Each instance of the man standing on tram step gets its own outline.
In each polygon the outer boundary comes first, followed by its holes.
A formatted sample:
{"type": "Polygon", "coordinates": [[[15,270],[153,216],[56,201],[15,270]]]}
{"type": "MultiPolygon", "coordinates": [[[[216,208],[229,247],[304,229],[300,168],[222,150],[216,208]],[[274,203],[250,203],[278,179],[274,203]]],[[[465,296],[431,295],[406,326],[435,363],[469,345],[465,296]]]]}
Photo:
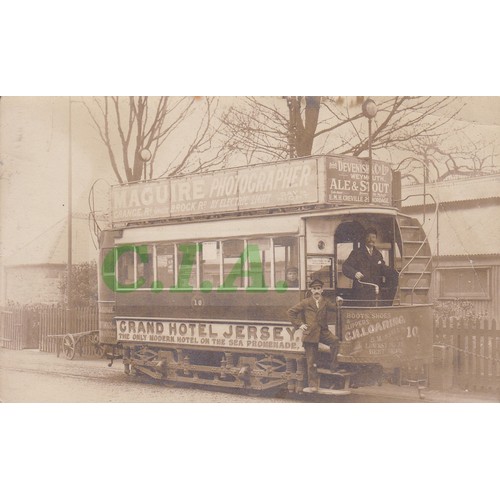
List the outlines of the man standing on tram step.
{"type": "Polygon", "coordinates": [[[393,300],[397,289],[398,279],[398,273],[385,264],[382,254],[375,246],[377,239],[377,230],[371,226],[365,233],[365,244],[358,249],[353,250],[347,259],[343,264],[342,269],[344,275],[353,280],[353,298],[356,302],[353,305],[361,307],[372,307],[376,305],[376,294],[375,287],[370,285],[363,285],[360,281],[377,285],[380,289],[383,283],[383,278],[385,278],[385,285],[380,298],[379,305],[392,305],[393,300]]]}
{"type": "Polygon", "coordinates": [[[323,282],[318,279],[314,279],[310,284],[310,289],[312,296],[303,300],[288,310],[288,316],[293,326],[302,332],[302,340],[305,351],[307,364],[308,386],[304,391],[307,392],[318,392],[319,380],[317,369],[318,342],[329,345],[331,354],[331,364],[330,369],[335,372],[338,368],[337,359],[339,344],[339,338],[329,331],[327,321],[327,312],[332,310],[336,311],[337,309],[335,304],[322,296],[323,292],[323,282]]]}

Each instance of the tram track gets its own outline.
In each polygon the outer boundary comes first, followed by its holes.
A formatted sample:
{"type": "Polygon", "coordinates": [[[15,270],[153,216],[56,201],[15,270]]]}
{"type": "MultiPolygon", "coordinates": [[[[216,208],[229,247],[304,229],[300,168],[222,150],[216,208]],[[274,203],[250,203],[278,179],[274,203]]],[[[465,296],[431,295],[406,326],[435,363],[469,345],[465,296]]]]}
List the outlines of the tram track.
{"type": "Polygon", "coordinates": [[[175,383],[167,381],[158,381],[143,377],[137,378],[128,376],[121,372],[114,371],[109,373],[95,374],[69,372],[62,370],[50,370],[22,367],[11,367],[0,367],[0,372],[13,372],[21,374],[48,376],[60,379],[65,378],[86,382],[117,384],[124,383],[136,386],[142,386],[147,385],[151,387],[188,391],[221,392],[227,395],[238,396],[256,401],[269,399],[292,403],[379,403],[383,402],[390,403],[426,403],[431,402],[424,399],[419,399],[417,394],[413,397],[403,396],[399,394],[369,394],[363,391],[363,388],[353,390],[352,394],[341,396],[309,395],[284,393],[280,395],[270,394],[251,395],[243,393],[238,389],[221,391],[220,389],[192,387],[187,383],[175,383]]]}

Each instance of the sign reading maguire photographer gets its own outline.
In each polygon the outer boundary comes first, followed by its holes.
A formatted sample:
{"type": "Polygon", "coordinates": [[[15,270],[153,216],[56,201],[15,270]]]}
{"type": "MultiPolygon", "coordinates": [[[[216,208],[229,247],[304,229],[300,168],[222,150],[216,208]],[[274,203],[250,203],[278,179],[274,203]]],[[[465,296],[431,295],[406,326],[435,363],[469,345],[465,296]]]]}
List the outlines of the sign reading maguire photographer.
{"type": "Polygon", "coordinates": [[[216,213],[224,213],[271,207],[293,206],[318,203],[318,167],[315,159],[308,159],[230,169],[169,179],[163,179],[120,186],[114,186],[111,191],[112,222],[117,223],[216,213]]]}
{"type": "MultiPolygon", "coordinates": [[[[368,160],[352,157],[329,157],[326,162],[327,178],[327,202],[334,203],[348,204],[369,203],[369,165],[368,160]]],[[[390,166],[386,163],[374,160],[372,163],[372,202],[381,205],[391,205],[392,179],[392,174],[390,166]]]]}

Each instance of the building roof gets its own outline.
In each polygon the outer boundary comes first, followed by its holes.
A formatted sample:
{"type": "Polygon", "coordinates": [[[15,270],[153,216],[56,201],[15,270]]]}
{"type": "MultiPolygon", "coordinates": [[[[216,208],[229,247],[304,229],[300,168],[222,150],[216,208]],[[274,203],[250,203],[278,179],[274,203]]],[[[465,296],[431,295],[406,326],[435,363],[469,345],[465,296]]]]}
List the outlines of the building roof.
{"type": "MultiPolygon", "coordinates": [[[[66,218],[60,220],[47,230],[35,237],[30,243],[19,249],[16,253],[5,258],[4,262],[4,266],[40,265],[67,265],[67,238],[68,230],[66,218]]],[[[84,217],[74,216],[72,223],[72,239],[73,243],[72,248],[72,264],[76,264],[96,259],[96,251],[92,243],[88,220],[84,217]]]]}
{"type": "Polygon", "coordinates": [[[470,257],[482,255],[487,256],[500,255],[500,204],[490,204],[462,209],[440,205],[438,224],[434,223],[432,229],[427,229],[432,252],[441,256],[455,256],[470,257]],[[439,237],[439,249],[437,243],[439,237]]]}
{"type": "MultiPolygon", "coordinates": [[[[463,201],[469,201],[496,198],[500,198],[500,174],[490,175],[433,183],[426,184],[426,192],[433,195],[438,203],[449,203],[463,201]]],[[[410,195],[420,195],[418,196],[413,196],[402,202],[403,207],[417,207],[423,205],[423,184],[417,184],[419,185],[403,186],[402,191],[402,195],[403,199],[410,195]]],[[[431,199],[427,198],[427,204],[432,204],[431,199]]]]}

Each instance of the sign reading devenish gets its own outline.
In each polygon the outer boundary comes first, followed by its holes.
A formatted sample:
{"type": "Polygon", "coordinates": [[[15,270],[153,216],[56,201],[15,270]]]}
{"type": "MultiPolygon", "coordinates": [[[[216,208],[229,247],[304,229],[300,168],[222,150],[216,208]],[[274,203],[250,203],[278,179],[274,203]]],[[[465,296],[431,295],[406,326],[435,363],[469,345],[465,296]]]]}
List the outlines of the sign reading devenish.
{"type": "MultiPolygon", "coordinates": [[[[327,176],[327,201],[337,203],[351,203],[355,204],[362,203],[369,203],[369,164],[367,160],[361,159],[354,157],[329,157],[326,162],[327,176]]],[[[373,160],[372,165],[372,202],[379,205],[391,205],[392,174],[390,166],[386,163],[373,160]]]]}

